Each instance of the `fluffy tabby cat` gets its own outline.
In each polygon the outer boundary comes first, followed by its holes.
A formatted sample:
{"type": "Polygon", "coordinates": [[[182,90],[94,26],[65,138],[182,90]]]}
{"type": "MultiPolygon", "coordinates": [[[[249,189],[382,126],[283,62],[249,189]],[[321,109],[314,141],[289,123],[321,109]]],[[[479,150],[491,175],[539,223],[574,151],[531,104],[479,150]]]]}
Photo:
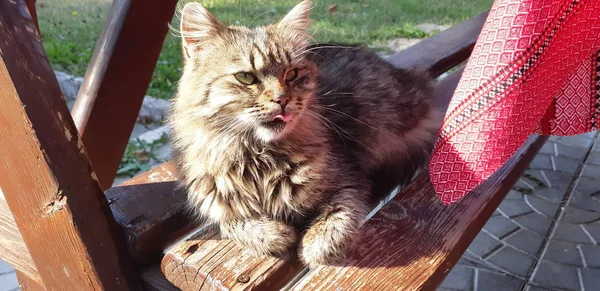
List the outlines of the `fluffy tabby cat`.
{"type": "Polygon", "coordinates": [[[187,3],[182,10],[180,31],[182,36],[185,65],[170,117],[178,173],[188,192],[189,201],[195,213],[219,225],[222,234],[257,254],[283,255],[298,245],[300,258],[310,266],[337,263],[357,239],[357,230],[365,216],[372,207],[373,193],[386,193],[393,185],[384,182],[400,178],[402,170],[422,165],[428,155],[439,124],[433,105],[431,84],[427,76],[394,68],[376,55],[360,47],[333,45],[309,45],[310,1],[303,1],[294,8],[278,23],[263,27],[225,26],[199,3],[187,3]]]}

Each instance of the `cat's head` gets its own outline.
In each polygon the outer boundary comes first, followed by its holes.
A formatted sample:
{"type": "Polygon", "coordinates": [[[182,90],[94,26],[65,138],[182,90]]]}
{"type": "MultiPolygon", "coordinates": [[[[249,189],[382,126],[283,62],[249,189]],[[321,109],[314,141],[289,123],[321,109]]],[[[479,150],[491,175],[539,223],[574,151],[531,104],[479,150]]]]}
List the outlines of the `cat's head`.
{"type": "Polygon", "coordinates": [[[296,127],[307,115],[307,105],[312,101],[316,83],[316,68],[310,61],[303,57],[310,38],[307,31],[310,21],[309,15],[311,2],[303,1],[295,7],[278,23],[262,27],[250,28],[239,26],[226,26],[200,4],[194,2],[186,4],[182,10],[180,28],[185,62],[183,75],[181,79],[177,103],[195,116],[204,119],[203,126],[212,126],[216,129],[241,134],[248,133],[263,142],[270,142],[284,137],[296,127]]]}

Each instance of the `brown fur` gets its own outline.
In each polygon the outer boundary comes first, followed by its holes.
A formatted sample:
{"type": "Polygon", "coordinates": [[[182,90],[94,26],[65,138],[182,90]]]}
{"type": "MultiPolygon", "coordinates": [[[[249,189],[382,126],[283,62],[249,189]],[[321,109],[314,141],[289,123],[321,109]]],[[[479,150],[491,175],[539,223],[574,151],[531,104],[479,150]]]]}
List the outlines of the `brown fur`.
{"type": "Polygon", "coordinates": [[[304,1],[297,6],[278,24],[251,29],[237,26],[225,26],[198,3],[188,3],[182,11],[181,31],[186,62],[170,118],[179,175],[188,192],[190,204],[196,214],[220,225],[222,234],[258,254],[284,255],[299,242],[299,256],[308,265],[331,264],[339,261],[357,238],[357,230],[371,206],[369,202],[375,192],[385,192],[402,178],[403,171],[421,166],[428,155],[440,121],[432,107],[432,90],[427,76],[394,68],[364,48],[335,45],[308,45],[308,30],[310,2],[304,1]],[[258,82],[248,85],[241,83],[234,75],[240,72],[250,72],[256,75],[258,82]],[[270,122],[285,112],[294,116],[286,122],[270,122]]]}

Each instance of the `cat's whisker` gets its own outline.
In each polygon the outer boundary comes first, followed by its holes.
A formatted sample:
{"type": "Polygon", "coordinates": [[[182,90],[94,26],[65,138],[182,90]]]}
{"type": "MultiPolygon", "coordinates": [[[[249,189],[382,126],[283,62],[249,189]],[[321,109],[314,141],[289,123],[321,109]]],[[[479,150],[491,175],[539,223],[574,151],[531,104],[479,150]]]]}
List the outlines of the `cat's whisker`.
{"type": "Polygon", "coordinates": [[[380,128],[375,127],[364,122],[348,114],[333,108],[326,107],[318,105],[314,105],[316,106],[333,113],[338,114],[338,116],[342,116],[350,119],[360,123],[368,127],[378,131],[387,135],[392,135],[392,133],[388,131],[386,131],[380,128]]]}

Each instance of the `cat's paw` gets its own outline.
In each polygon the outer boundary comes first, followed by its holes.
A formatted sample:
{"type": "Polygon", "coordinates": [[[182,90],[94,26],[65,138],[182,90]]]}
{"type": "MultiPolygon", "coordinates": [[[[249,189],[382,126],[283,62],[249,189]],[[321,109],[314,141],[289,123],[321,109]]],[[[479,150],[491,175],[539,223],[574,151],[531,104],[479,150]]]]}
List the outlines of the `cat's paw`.
{"type": "Polygon", "coordinates": [[[261,219],[259,220],[253,220],[245,221],[235,226],[228,226],[225,230],[227,236],[254,255],[257,256],[267,255],[276,256],[284,256],[288,254],[297,241],[296,228],[278,220],[261,219]]]}
{"type": "Polygon", "coordinates": [[[357,226],[355,222],[342,218],[329,217],[326,219],[318,219],[306,232],[301,240],[298,253],[301,260],[307,265],[312,268],[322,265],[333,265],[342,261],[348,252],[354,245],[358,237],[357,226]]]}

